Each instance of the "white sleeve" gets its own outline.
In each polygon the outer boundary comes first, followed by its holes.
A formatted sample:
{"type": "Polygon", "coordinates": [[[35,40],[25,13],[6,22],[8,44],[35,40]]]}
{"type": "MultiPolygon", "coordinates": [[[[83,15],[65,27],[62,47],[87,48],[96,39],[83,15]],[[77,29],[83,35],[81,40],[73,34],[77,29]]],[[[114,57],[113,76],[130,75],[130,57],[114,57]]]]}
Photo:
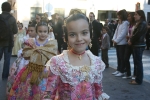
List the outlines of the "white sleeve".
{"type": "Polygon", "coordinates": [[[125,38],[128,32],[128,22],[124,22],[121,28],[122,28],[120,33],[119,33],[117,37],[114,41],[117,43],[118,43],[124,38],[125,38]]]}

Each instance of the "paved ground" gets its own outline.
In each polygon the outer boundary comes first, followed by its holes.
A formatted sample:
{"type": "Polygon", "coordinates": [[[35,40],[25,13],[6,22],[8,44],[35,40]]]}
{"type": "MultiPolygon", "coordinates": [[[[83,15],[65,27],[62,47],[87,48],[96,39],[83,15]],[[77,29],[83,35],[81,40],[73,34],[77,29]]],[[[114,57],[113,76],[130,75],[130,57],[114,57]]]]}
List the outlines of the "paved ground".
{"type": "MultiPolygon", "coordinates": [[[[115,71],[115,67],[117,66],[113,66],[112,65],[114,65],[115,65],[116,62],[113,62],[111,65],[111,61],[110,63],[110,67],[111,66],[113,67],[111,67],[106,69],[105,70],[103,74],[104,78],[103,76],[103,86],[104,92],[106,92],[109,96],[110,94],[110,99],[108,100],[150,100],[150,83],[145,81],[144,81],[142,85],[131,85],[127,83],[131,80],[129,79],[123,79],[120,77],[114,77],[114,76],[110,74],[115,71]]],[[[2,81],[1,78],[2,65],[3,59],[0,63],[0,100],[5,100],[6,98],[6,93],[5,95],[6,91],[6,81],[2,81]]],[[[116,58],[111,58],[111,52],[113,56],[114,51],[115,53],[114,49],[112,49],[109,51],[109,55],[111,59],[109,60],[112,61],[116,58]]],[[[144,56],[150,57],[150,51],[144,51],[144,56]]],[[[17,57],[12,57],[11,62],[12,63],[16,58],[17,57]]]]}
{"type": "MultiPolygon", "coordinates": [[[[143,61],[144,76],[144,80],[150,82],[150,50],[145,50],[144,52],[142,61],[143,61]]],[[[109,63],[112,68],[116,69],[117,67],[117,63],[116,50],[113,48],[112,47],[109,51],[109,63]]],[[[130,57],[131,71],[133,73],[134,64],[133,63],[133,57],[130,57]]]]}

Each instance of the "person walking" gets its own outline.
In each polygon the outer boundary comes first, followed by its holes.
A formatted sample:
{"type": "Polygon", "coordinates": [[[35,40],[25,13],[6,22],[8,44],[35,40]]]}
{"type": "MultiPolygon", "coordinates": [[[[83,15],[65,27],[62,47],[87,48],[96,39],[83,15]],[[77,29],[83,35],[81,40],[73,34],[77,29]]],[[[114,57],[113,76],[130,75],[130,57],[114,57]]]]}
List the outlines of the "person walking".
{"type": "Polygon", "coordinates": [[[14,43],[13,38],[15,33],[16,34],[18,32],[17,25],[15,18],[10,14],[11,8],[11,6],[9,2],[4,2],[1,6],[2,10],[2,14],[0,14],[0,31],[1,29],[0,34],[0,61],[2,58],[4,53],[4,62],[3,67],[2,78],[3,80],[8,78],[9,72],[10,60],[12,52],[12,50],[14,43]],[[6,25],[6,27],[3,26],[6,25]],[[5,37],[7,38],[4,38],[5,37]]]}

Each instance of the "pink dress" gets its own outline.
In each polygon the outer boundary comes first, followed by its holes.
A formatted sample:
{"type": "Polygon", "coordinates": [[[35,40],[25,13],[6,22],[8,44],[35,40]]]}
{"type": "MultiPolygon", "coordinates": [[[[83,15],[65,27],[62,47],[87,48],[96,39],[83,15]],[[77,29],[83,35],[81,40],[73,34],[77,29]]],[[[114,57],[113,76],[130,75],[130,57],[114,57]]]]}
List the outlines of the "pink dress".
{"type": "Polygon", "coordinates": [[[49,82],[47,85],[47,91],[50,91],[50,94],[52,94],[48,96],[52,98],[47,100],[54,100],[57,96],[58,100],[98,100],[99,95],[101,95],[102,91],[102,72],[105,68],[105,65],[100,58],[93,55],[90,51],[86,51],[86,52],[90,58],[91,62],[91,66],[85,66],[87,65],[81,66],[72,66],[69,61],[67,53],[69,51],[65,50],[67,51],[63,51],[63,53],[57,56],[52,57],[50,61],[48,61],[46,65],[48,70],[49,68],[51,73],[49,78],[49,82]]]}
{"type": "MultiPolygon", "coordinates": [[[[49,78],[44,78],[40,79],[39,77],[40,83],[37,85],[32,85],[30,84],[30,80],[32,73],[30,73],[28,74],[26,79],[25,82],[21,82],[21,77],[23,73],[27,68],[28,67],[23,67],[17,74],[17,76],[15,73],[15,78],[11,84],[10,89],[8,95],[8,100],[48,100],[46,99],[51,97],[48,97],[48,96],[50,92],[51,91],[46,90],[50,87],[48,87],[49,83],[49,78]]],[[[57,40],[49,40],[50,42],[48,42],[48,39],[43,45],[40,45],[36,40],[35,42],[36,46],[40,47],[42,48],[46,43],[50,43],[52,42],[53,44],[49,47],[47,48],[49,51],[57,51],[54,49],[56,48],[52,46],[54,45],[53,41],[55,42],[57,40]]],[[[49,74],[49,69],[48,71],[45,67],[42,73],[49,74]]],[[[53,53],[55,52],[52,52],[52,54],[48,56],[50,57],[55,54],[53,53]]],[[[52,99],[47,99],[50,100],[52,99]]]]}
{"type": "Polygon", "coordinates": [[[10,96],[9,94],[8,100],[98,100],[98,96],[101,95],[102,91],[102,72],[105,68],[105,65],[100,58],[93,55],[90,51],[86,51],[86,52],[90,58],[91,62],[91,66],[72,66],[69,62],[69,61],[67,53],[69,51],[63,51],[63,53],[57,56],[52,57],[51,60],[48,61],[45,68],[44,73],[49,72],[49,77],[47,78],[42,79],[39,85],[33,85],[33,86],[29,84],[31,74],[29,74],[27,80],[24,82],[20,82],[20,77],[26,68],[25,66],[18,74],[14,83],[12,87],[12,91],[10,91],[10,96]]]}

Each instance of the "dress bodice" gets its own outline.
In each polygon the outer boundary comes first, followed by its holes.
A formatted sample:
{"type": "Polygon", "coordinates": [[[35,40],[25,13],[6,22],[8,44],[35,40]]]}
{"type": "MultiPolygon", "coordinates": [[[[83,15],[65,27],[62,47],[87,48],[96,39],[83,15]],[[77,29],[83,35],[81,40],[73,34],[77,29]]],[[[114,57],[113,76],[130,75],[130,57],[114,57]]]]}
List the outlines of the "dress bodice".
{"type": "Polygon", "coordinates": [[[64,52],[60,55],[52,57],[52,58],[46,65],[48,69],[49,67],[52,74],[54,80],[55,79],[57,85],[55,86],[58,86],[59,90],[58,89],[59,96],[63,98],[63,99],[60,100],[74,100],[78,99],[94,100],[90,98],[96,98],[98,94],[97,95],[95,91],[100,91],[98,92],[99,94],[102,90],[102,83],[101,85],[102,79],[102,71],[104,70],[105,66],[105,64],[101,61],[99,57],[94,56],[90,51],[86,51],[86,52],[90,58],[91,62],[91,65],[89,66],[84,65],[80,66],[74,66],[70,64],[68,57],[67,50],[66,51],[62,51],[64,52]],[[94,94],[92,93],[95,92],[94,94]],[[71,99],[68,99],[69,98],[71,99]]]}

